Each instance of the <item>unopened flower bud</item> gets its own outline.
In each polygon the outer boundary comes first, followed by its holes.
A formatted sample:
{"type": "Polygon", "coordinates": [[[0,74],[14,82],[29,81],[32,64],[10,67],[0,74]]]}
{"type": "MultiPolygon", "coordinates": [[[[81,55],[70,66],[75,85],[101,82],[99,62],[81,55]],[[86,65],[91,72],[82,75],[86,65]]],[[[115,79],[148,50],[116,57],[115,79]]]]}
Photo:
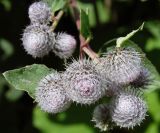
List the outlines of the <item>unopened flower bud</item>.
{"type": "Polygon", "coordinates": [[[69,97],[74,101],[78,103],[85,104],[90,104],[95,102],[103,96],[104,96],[105,92],[105,89],[104,84],[99,72],[97,71],[95,66],[92,61],[84,59],[82,60],[77,60],[79,61],[74,60],[73,63],[68,66],[65,73],[64,74],[64,78],[66,81],[66,86],[67,84],[66,90],[68,97],[69,97]]]}
{"type": "Polygon", "coordinates": [[[70,35],[65,33],[58,33],[56,37],[56,42],[53,48],[53,52],[59,57],[63,59],[63,58],[67,58],[71,57],[74,52],[76,48],[76,41],[73,36],[70,35]]]}
{"type": "Polygon", "coordinates": [[[47,75],[45,78],[40,81],[35,93],[36,99],[35,99],[38,104],[42,110],[47,112],[50,113],[57,113],[62,112],[69,108],[69,107],[71,103],[70,99],[67,97],[64,86],[64,81],[63,83],[62,78],[60,74],[58,73],[54,73],[47,75]]]}
{"type": "Polygon", "coordinates": [[[31,21],[31,23],[36,23],[47,24],[49,21],[51,17],[51,13],[50,9],[47,4],[41,1],[39,2],[35,2],[30,6],[28,11],[29,17],[31,21]]]}

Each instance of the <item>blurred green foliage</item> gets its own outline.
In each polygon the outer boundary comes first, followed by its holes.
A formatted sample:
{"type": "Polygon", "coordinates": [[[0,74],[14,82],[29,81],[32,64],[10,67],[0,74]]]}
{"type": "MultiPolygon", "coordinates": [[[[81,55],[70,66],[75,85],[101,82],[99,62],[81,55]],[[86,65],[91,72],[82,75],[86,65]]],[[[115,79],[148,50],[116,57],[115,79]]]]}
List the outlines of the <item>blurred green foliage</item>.
{"type": "Polygon", "coordinates": [[[6,11],[10,11],[12,6],[11,4],[11,0],[0,0],[0,3],[3,4],[4,7],[6,11]]]}

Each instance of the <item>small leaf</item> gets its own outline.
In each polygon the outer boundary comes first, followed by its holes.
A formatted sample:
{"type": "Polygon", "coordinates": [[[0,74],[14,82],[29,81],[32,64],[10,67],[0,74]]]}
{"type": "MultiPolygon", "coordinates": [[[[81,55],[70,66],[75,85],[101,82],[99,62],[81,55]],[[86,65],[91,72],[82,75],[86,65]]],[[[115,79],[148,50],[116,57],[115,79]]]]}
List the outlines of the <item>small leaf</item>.
{"type": "MultiPolygon", "coordinates": [[[[93,128],[92,128],[86,124],[84,123],[75,123],[75,121],[73,122],[72,123],[67,121],[66,123],[60,122],[56,122],[56,120],[54,121],[55,120],[50,118],[52,117],[49,117],[47,113],[43,112],[38,108],[36,108],[38,107],[34,108],[33,115],[33,125],[43,133],[52,133],[54,130],[54,133],[76,133],[77,131],[81,131],[83,133],[94,133],[93,128]]],[[[76,114],[73,114],[73,118],[75,118],[76,114]]],[[[57,116],[53,115],[51,116],[55,117],[57,116]]],[[[64,113],[66,112],[62,113],[61,114],[66,114],[64,113]]],[[[59,115],[60,115],[60,114],[56,114],[59,115]]]]}
{"type": "Polygon", "coordinates": [[[92,37],[89,24],[88,11],[88,10],[87,8],[85,12],[83,9],[80,9],[80,33],[81,33],[84,38],[85,36],[85,39],[90,38],[92,37]]]}
{"type": "Polygon", "coordinates": [[[3,74],[7,81],[14,87],[18,90],[22,90],[28,92],[28,93],[32,98],[36,97],[34,96],[35,90],[39,81],[45,76],[52,72],[54,72],[54,70],[52,69],[47,68],[45,65],[35,64],[28,66],[18,69],[8,71],[4,73],[3,74]]]}
{"type": "Polygon", "coordinates": [[[48,3],[51,8],[52,12],[54,13],[59,10],[63,9],[68,2],[68,0],[42,0],[48,3]]]}
{"type": "Polygon", "coordinates": [[[124,42],[128,40],[138,32],[142,30],[143,30],[144,24],[143,22],[142,25],[136,30],[134,30],[128,34],[124,37],[119,37],[116,42],[116,47],[121,47],[122,44],[124,44],[124,42]]]}

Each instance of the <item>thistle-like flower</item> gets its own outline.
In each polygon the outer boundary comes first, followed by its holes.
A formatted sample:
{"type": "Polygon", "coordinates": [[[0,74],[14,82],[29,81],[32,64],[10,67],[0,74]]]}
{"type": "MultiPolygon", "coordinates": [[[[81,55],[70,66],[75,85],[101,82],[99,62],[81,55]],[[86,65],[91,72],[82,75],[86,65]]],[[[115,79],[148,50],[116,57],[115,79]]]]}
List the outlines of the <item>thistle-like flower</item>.
{"type": "Polygon", "coordinates": [[[28,11],[29,17],[31,21],[31,23],[35,23],[46,24],[50,21],[51,15],[51,11],[47,4],[41,1],[39,2],[35,2],[31,5],[30,6],[28,11]]]}
{"type": "Polygon", "coordinates": [[[74,52],[76,48],[76,41],[73,36],[70,35],[65,33],[58,33],[56,37],[56,42],[54,46],[53,44],[53,51],[58,57],[63,58],[67,58],[71,57],[74,52]]]}
{"type": "Polygon", "coordinates": [[[101,69],[102,73],[102,75],[105,75],[106,77],[107,78],[114,82],[118,84],[128,84],[132,81],[136,79],[140,72],[141,68],[141,56],[142,56],[139,52],[135,51],[135,49],[129,47],[127,48],[116,48],[111,51],[110,51],[105,55],[106,56],[101,58],[101,61],[98,66],[98,69],[101,69]]]}
{"type": "Polygon", "coordinates": [[[110,111],[109,112],[110,108],[108,104],[101,104],[97,106],[96,107],[94,110],[93,114],[92,121],[95,122],[95,127],[99,128],[101,131],[106,131],[112,128],[113,125],[111,124],[110,111]]]}
{"type": "Polygon", "coordinates": [[[136,88],[139,88],[146,89],[149,84],[150,86],[152,79],[153,81],[153,77],[151,75],[150,71],[146,68],[142,67],[140,72],[137,78],[130,83],[131,85],[132,86],[136,88]]]}
{"type": "Polygon", "coordinates": [[[50,52],[54,41],[55,35],[54,33],[50,32],[49,27],[46,25],[35,24],[27,26],[25,30],[24,31],[22,39],[23,44],[24,48],[28,54],[32,55],[34,58],[38,57],[42,57],[46,55],[50,52]]]}
{"type": "MultiPolygon", "coordinates": [[[[113,97],[113,98],[110,105],[111,109],[110,110],[111,114],[111,118],[114,123],[118,126],[122,127],[133,128],[135,126],[140,124],[145,118],[147,110],[147,107],[145,101],[140,97],[140,93],[135,90],[126,90],[128,91],[121,90],[117,96],[113,97]]],[[[129,88],[132,89],[134,88],[129,88]]]]}
{"type": "Polygon", "coordinates": [[[69,107],[71,103],[70,99],[67,97],[64,86],[64,81],[63,83],[62,78],[60,74],[58,73],[53,73],[48,75],[40,81],[35,93],[36,98],[35,99],[38,104],[42,110],[47,112],[50,113],[58,113],[64,111],[69,108],[69,107]]]}
{"type": "Polygon", "coordinates": [[[84,59],[82,60],[77,60],[79,61],[73,60],[73,63],[68,66],[64,74],[64,79],[66,82],[66,92],[68,96],[69,97],[74,101],[78,103],[85,104],[90,104],[95,102],[103,96],[104,96],[105,92],[105,87],[103,79],[100,75],[99,71],[96,68],[92,61],[84,59]]]}

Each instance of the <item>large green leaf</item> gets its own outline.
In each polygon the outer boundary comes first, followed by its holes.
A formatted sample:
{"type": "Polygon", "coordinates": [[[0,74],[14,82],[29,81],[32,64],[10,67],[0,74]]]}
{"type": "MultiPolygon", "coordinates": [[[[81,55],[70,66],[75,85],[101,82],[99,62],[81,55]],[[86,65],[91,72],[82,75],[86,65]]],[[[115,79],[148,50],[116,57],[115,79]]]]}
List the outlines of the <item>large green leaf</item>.
{"type": "Polygon", "coordinates": [[[85,12],[83,9],[80,9],[80,33],[81,33],[83,37],[84,37],[86,38],[84,39],[91,38],[92,35],[91,34],[89,23],[88,13],[89,13],[88,9],[87,8],[85,12]]]}
{"type": "Polygon", "coordinates": [[[36,88],[38,83],[43,77],[52,72],[54,72],[54,70],[52,69],[50,69],[44,65],[37,64],[33,64],[33,65],[28,66],[18,69],[7,71],[4,73],[3,74],[6,79],[14,88],[18,90],[22,90],[28,92],[28,93],[32,98],[36,97],[34,96],[35,90],[36,88]]]}

